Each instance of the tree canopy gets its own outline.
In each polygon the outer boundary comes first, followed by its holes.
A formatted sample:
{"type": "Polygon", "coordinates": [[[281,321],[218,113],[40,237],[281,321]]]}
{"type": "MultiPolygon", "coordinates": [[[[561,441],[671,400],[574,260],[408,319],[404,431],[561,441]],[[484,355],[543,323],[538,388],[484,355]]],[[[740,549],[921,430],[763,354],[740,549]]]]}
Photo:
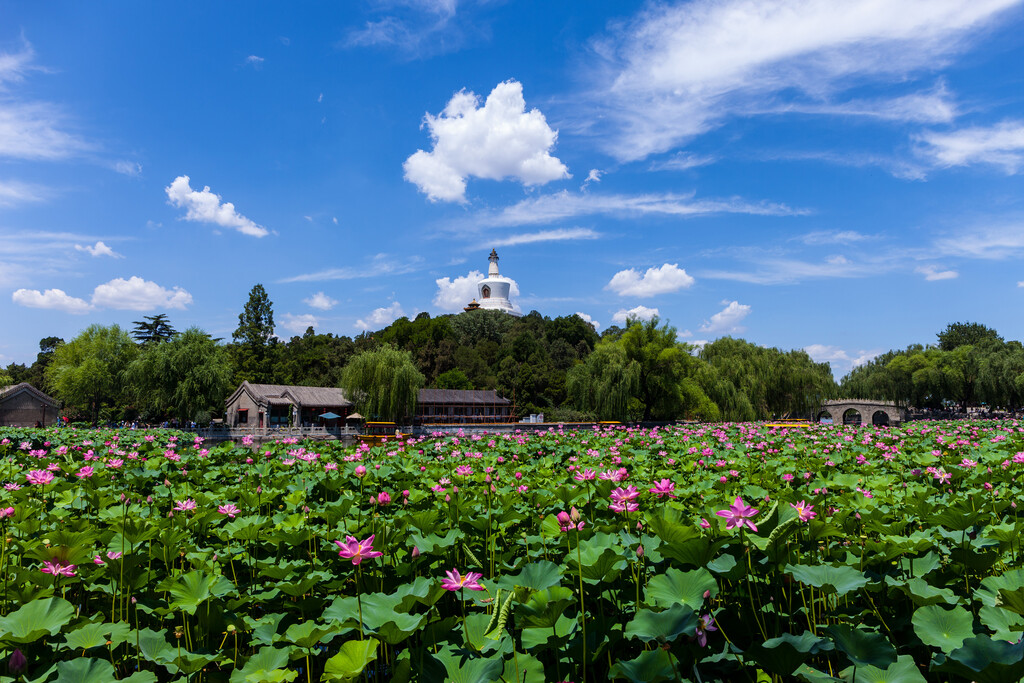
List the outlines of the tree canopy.
{"type": "Polygon", "coordinates": [[[159,314],[155,316],[143,316],[143,320],[133,322],[134,327],[131,333],[136,342],[143,344],[157,343],[163,341],[167,341],[173,338],[177,333],[171,325],[166,314],[159,314]]]}
{"type": "Polygon", "coordinates": [[[371,419],[400,422],[414,413],[418,391],[424,384],[424,376],[417,370],[409,352],[400,350],[386,343],[374,350],[370,350],[357,354],[346,366],[342,376],[341,387],[360,413],[371,419]]]}
{"type": "Polygon", "coordinates": [[[90,415],[94,423],[99,421],[101,407],[105,405],[125,405],[127,397],[122,373],[138,353],[138,349],[126,331],[116,325],[107,326],[91,325],[68,343],[56,346],[52,360],[46,370],[47,383],[64,403],[90,415]]]}

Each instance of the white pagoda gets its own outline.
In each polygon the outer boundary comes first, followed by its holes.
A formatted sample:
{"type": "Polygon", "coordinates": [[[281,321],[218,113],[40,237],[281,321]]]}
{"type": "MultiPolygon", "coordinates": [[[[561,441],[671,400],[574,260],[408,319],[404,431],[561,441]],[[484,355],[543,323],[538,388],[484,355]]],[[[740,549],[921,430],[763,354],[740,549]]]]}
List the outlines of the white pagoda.
{"type": "Polygon", "coordinates": [[[465,310],[498,310],[517,317],[522,314],[515,310],[509,298],[512,281],[500,275],[498,264],[499,259],[496,250],[492,249],[489,258],[488,276],[478,282],[478,298],[469,304],[465,310]]]}

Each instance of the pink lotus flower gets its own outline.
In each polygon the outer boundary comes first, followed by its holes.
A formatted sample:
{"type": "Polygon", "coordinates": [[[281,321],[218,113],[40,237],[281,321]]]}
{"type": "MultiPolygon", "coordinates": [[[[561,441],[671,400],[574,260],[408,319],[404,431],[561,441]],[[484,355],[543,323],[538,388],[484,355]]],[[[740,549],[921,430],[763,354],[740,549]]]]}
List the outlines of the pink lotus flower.
{"type": "Polygon", "coordinates": [[[378,505],[386,505],[391,503],[391,497],[389,493],[385,492],[381,492],[375,500],[378,505]]]}
{"type": "Polygon", "coordinates": [[[242,444],[245,446],[250,446],[253,444],[254,440],[253,436],[249,435],[247,435],[242,438],[242,444]]]}
{"type": "Polygon", "coordinates": [[[197,504],[195,500],[191,499],[186,499],[183,501],[175,501],[174,511],[193,511],[197,509],[197,504]]]}
{"type": "Polygon", "coordinates": [[[374,551],[372,546],[375,535],[372,535],[362,541],[358,541],[354,536],[347,536],[347,542],[337,541],[333,541],[339,548],[339,557],[351,559],[353,565],[358,565],[362,560],[382,556],[382,552],[374,551]]]}
{"type": "Polygon", "coordinates": [[[62,561],[43,561],[44,566],[41,571],[55,576],[64,576],[71,577],[76,575],[76,565],[68,564],[62,561]]]}
{"type": "Polygon", "coordinates": [[[561,531],[566,532],[574,528],[581,531],[585,525],[577,508],[572,507],[570,513],[563,511],[558,513],[556,517],[559,523],[561,531]]]}
{"type": "Polygon", "coordinates": [[[750,529],[756,532],[757,528],[750,519],[757,514],[759,510],[745,504],[740,496],[737,496],[734,502],[728,509],[716,511],[716,515],[720,516],[727,519],[726,529],[730,529],[737,527],[749,526],[750,529]]]}
{"type": "Polygon", "coordinates": [[[808,504],[804,501],[801,501],[796,504],[790,504],[792,508],[796,511],[800,520],[804,522],[808,522],[818,514],[813,511],[813,506],[808,504]]]}
{"type": "Polygon", "coordinates": [[[362,465],[358,465],[354,471],[355,476],[361,478],[367,473],[366,467],[362,465]]]}
{"type": "Polygon", "coordinates": [[[50,472],[46,470],[31,470],[26,476],[28,483],[35,485],[46,485],[53,481],[54,475],[50,472]]]}
{"type": "Polygon", "coordinates": [[[217,510],[219,514],[226,515],[233,519],[236,515],[240,513],[240,509],[232,503],[222,505],[218,506],[217,510]]]}
{"type": "Polygon", "coordinates": [[[587,481],[595,479],[596,474],[594,470],[588,469],[583,470],[575,472],[574,479],[577,481],[587,481]]]}
{"type": "Polygon", "coordinates": [[[15,507],[8,507],[6,508],[0,509],[0,519],[11,517],[13,517],[15,513],[15,507]]]}
{"type": "Polygon", "coordinates": [[[705,647],[707,644],[707,632],[717,631],[718,630],[714,623],[714,618],[709,614],[701,616],[697,624],[695,637],[700,647],[705,647]]]}
{"type": "Polygon", "coordinates": [[[442,587],[450,591],[454,591],[466,589],[478,591],[485,590],[484,586],[477,581],[482,577],[482,573],[473,572],[469,572],[464,576],[460,575],[457,569],[446,571],[447,578],[442,579],[442,587]]]}
{"type": "Polygon", "coordinates": [[[656,483],[654,487],[650,488],[649,492],[656,494],[659,499],[666,495],[670,498],[675,498],[673,493],[675,486],[670,480],[663,478],[660,482],[656,483]]]}
{"type": "Polygon", "coordinates": [[[93,467],[89,466],[83,466],[77,473],[76,471],[76,476],[80,478],[88,478],[93,476],[94,472],[93,467]]]}

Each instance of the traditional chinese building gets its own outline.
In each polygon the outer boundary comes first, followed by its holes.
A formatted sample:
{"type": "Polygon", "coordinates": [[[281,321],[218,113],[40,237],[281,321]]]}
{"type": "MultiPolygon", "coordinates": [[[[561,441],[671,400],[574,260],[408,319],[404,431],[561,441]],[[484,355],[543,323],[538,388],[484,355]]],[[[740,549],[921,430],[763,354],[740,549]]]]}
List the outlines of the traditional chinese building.
{"type": "Polygon", "coordinates": [[[415,420],[417,424],[501,423],[512,422],[512,402],[498,395],[494,390],[467,390],[419,389],[415,420]]]}
{"type": "Polygon", "coordinates": [[[352,412],[353,405],[339,388],[286,385],[254,384],[245,380],[225,402],[225,423],[231,427],[266,428],[316,425],[321,414],[333,413],[342,419],[352,412]]]}
{"type": "Polygon", "coordinates": [[[58,402],[46,394],[27,383],[21,383],[0,388],[0,426],[27,427],[52,425],[57,421],[60,408],[58,402]]]}

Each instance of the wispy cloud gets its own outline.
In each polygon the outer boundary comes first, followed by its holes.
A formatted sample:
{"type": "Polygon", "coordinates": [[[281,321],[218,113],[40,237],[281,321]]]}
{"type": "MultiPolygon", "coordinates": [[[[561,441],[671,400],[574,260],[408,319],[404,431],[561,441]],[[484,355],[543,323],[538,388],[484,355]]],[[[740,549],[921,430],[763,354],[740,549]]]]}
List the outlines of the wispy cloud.
{"type": "Polygon", "coordinates": [[[13,206],[18,204],[42,201],[52,193],[48,188],[38,185],[26,183],[14,180],[4,181],[0,180],[0,206],[13,206]]]}
{"type": "Polygon", "coordinates": [[[388,275],[398,275],[412,272],[420,268],[424,258],[417,256],[401,261],[394,260],[392,256],[385,254],[377,254],[367,263],[362,266],[335,268],[297,275],[281,279],[276,282],[281,283],[310,282],[370,278],[388,275]]]}
{"type": "Polygon", "coordinates": [[[460,227],[496,227],[545,224],[590,215],[607,215],[623,217],[656,215],[684,217],[731,213],[773,216],[807,215],[807,210],[795,209],[780,203],[752,202],[738,198],[720,199],[697,199],[694,194],[663,193],[631,195],[613,194],[573,193],[563,191],[524,200],[500,210],[478,212],[469,219],[455,224],[460,227]]]}
{"type": "Polygon", "coordinates": [[[828,362],[837,377],[847,373],[851,369],[864,364],[876,357],[883,352],[879,349],[850,351],[834,345],[812,344],[802,349],[817,363],[828,362]]]}
{"type": "Polygon", "coordinates": [[[499,247],[504,246],[513,246],[543,242],[577,240],[591,240],[600,238],[601,234],[589,228],[575,227],[541,231],[533,233],[526,233],[497,238],[489,238],[480,244],[483,246],[499,247]]]}
{"type": "Polygon", "coordinates": [[[897,265],[891,262],[888,255],[875,261],[851,260],[845,257],[832,256],[819,262],[807,261],[785,256],[765,255],[760,258],[751,259],[749,255],[741,259],[753,263],[753,267],[736,270],[714,269],[704,270],[697,274],[703,278],[718,279],[766,285],[791,284],[807,280],[864,277],[893,269],[897,265]]]}
{"type": "Polygon", "coordinates": [[[866,82],[909,83],[912,88],[916,74],[929,74],[963,50],[1020,0],[907,0],[880,8],[877,0],[851,0],[837,4],[832,0],[695,0],[684,4],[654,4],[631,21],[613,25],[607,37],[594,43],[595,86],[590,95],[591,116],[603,116],[609,149],[619,160],[633,160],[669,150],[733,118],[789,107],[827,115],[856,115],[903,121],[946,120],[955,111],[944,91],[903,93],[888,100],[856,101],[841,95],[866,82]]]}
{"type": "Polygon", "coordinates": [[[939,267],[935,265],[926,265],[915,268],[915,272],[924,275],[926,281],[938,281],[958,278],[959,274],[956,270],[939,270],[939,267]]]}
{"type": "Polygon", "coordinates": [[[944,168],[977,164],[988,164],[1000,167],[1008,174],[1017,174],[1024,165],[1024,120],[1007,120],[994,125],[965,128],[946,132],[925,132],[918,137],[920,155],[937,167],[944,168]]]}
{"type": "Polygon", "coordinates": [[[356,328],[363,330],[378,329],[382,328],[406,314],[399,302],[396,301],[387,306],[375,309],[364,319],[358,319],[355,324],[356,328]]]}
{"type": "Polygon", "coordinates": [[[474,3],[460,3],[455,0],[377,0],[376,18],[366,21],[361,27],[349,31],[339,46],[347,48],[363,48],[372,47],[393,50],[408,58],[424,58],[456,51],[467,45],[490,39],[490,32],[487,24],[479,21],[473,12],[464,11],[472,8],[474,3]]]}

